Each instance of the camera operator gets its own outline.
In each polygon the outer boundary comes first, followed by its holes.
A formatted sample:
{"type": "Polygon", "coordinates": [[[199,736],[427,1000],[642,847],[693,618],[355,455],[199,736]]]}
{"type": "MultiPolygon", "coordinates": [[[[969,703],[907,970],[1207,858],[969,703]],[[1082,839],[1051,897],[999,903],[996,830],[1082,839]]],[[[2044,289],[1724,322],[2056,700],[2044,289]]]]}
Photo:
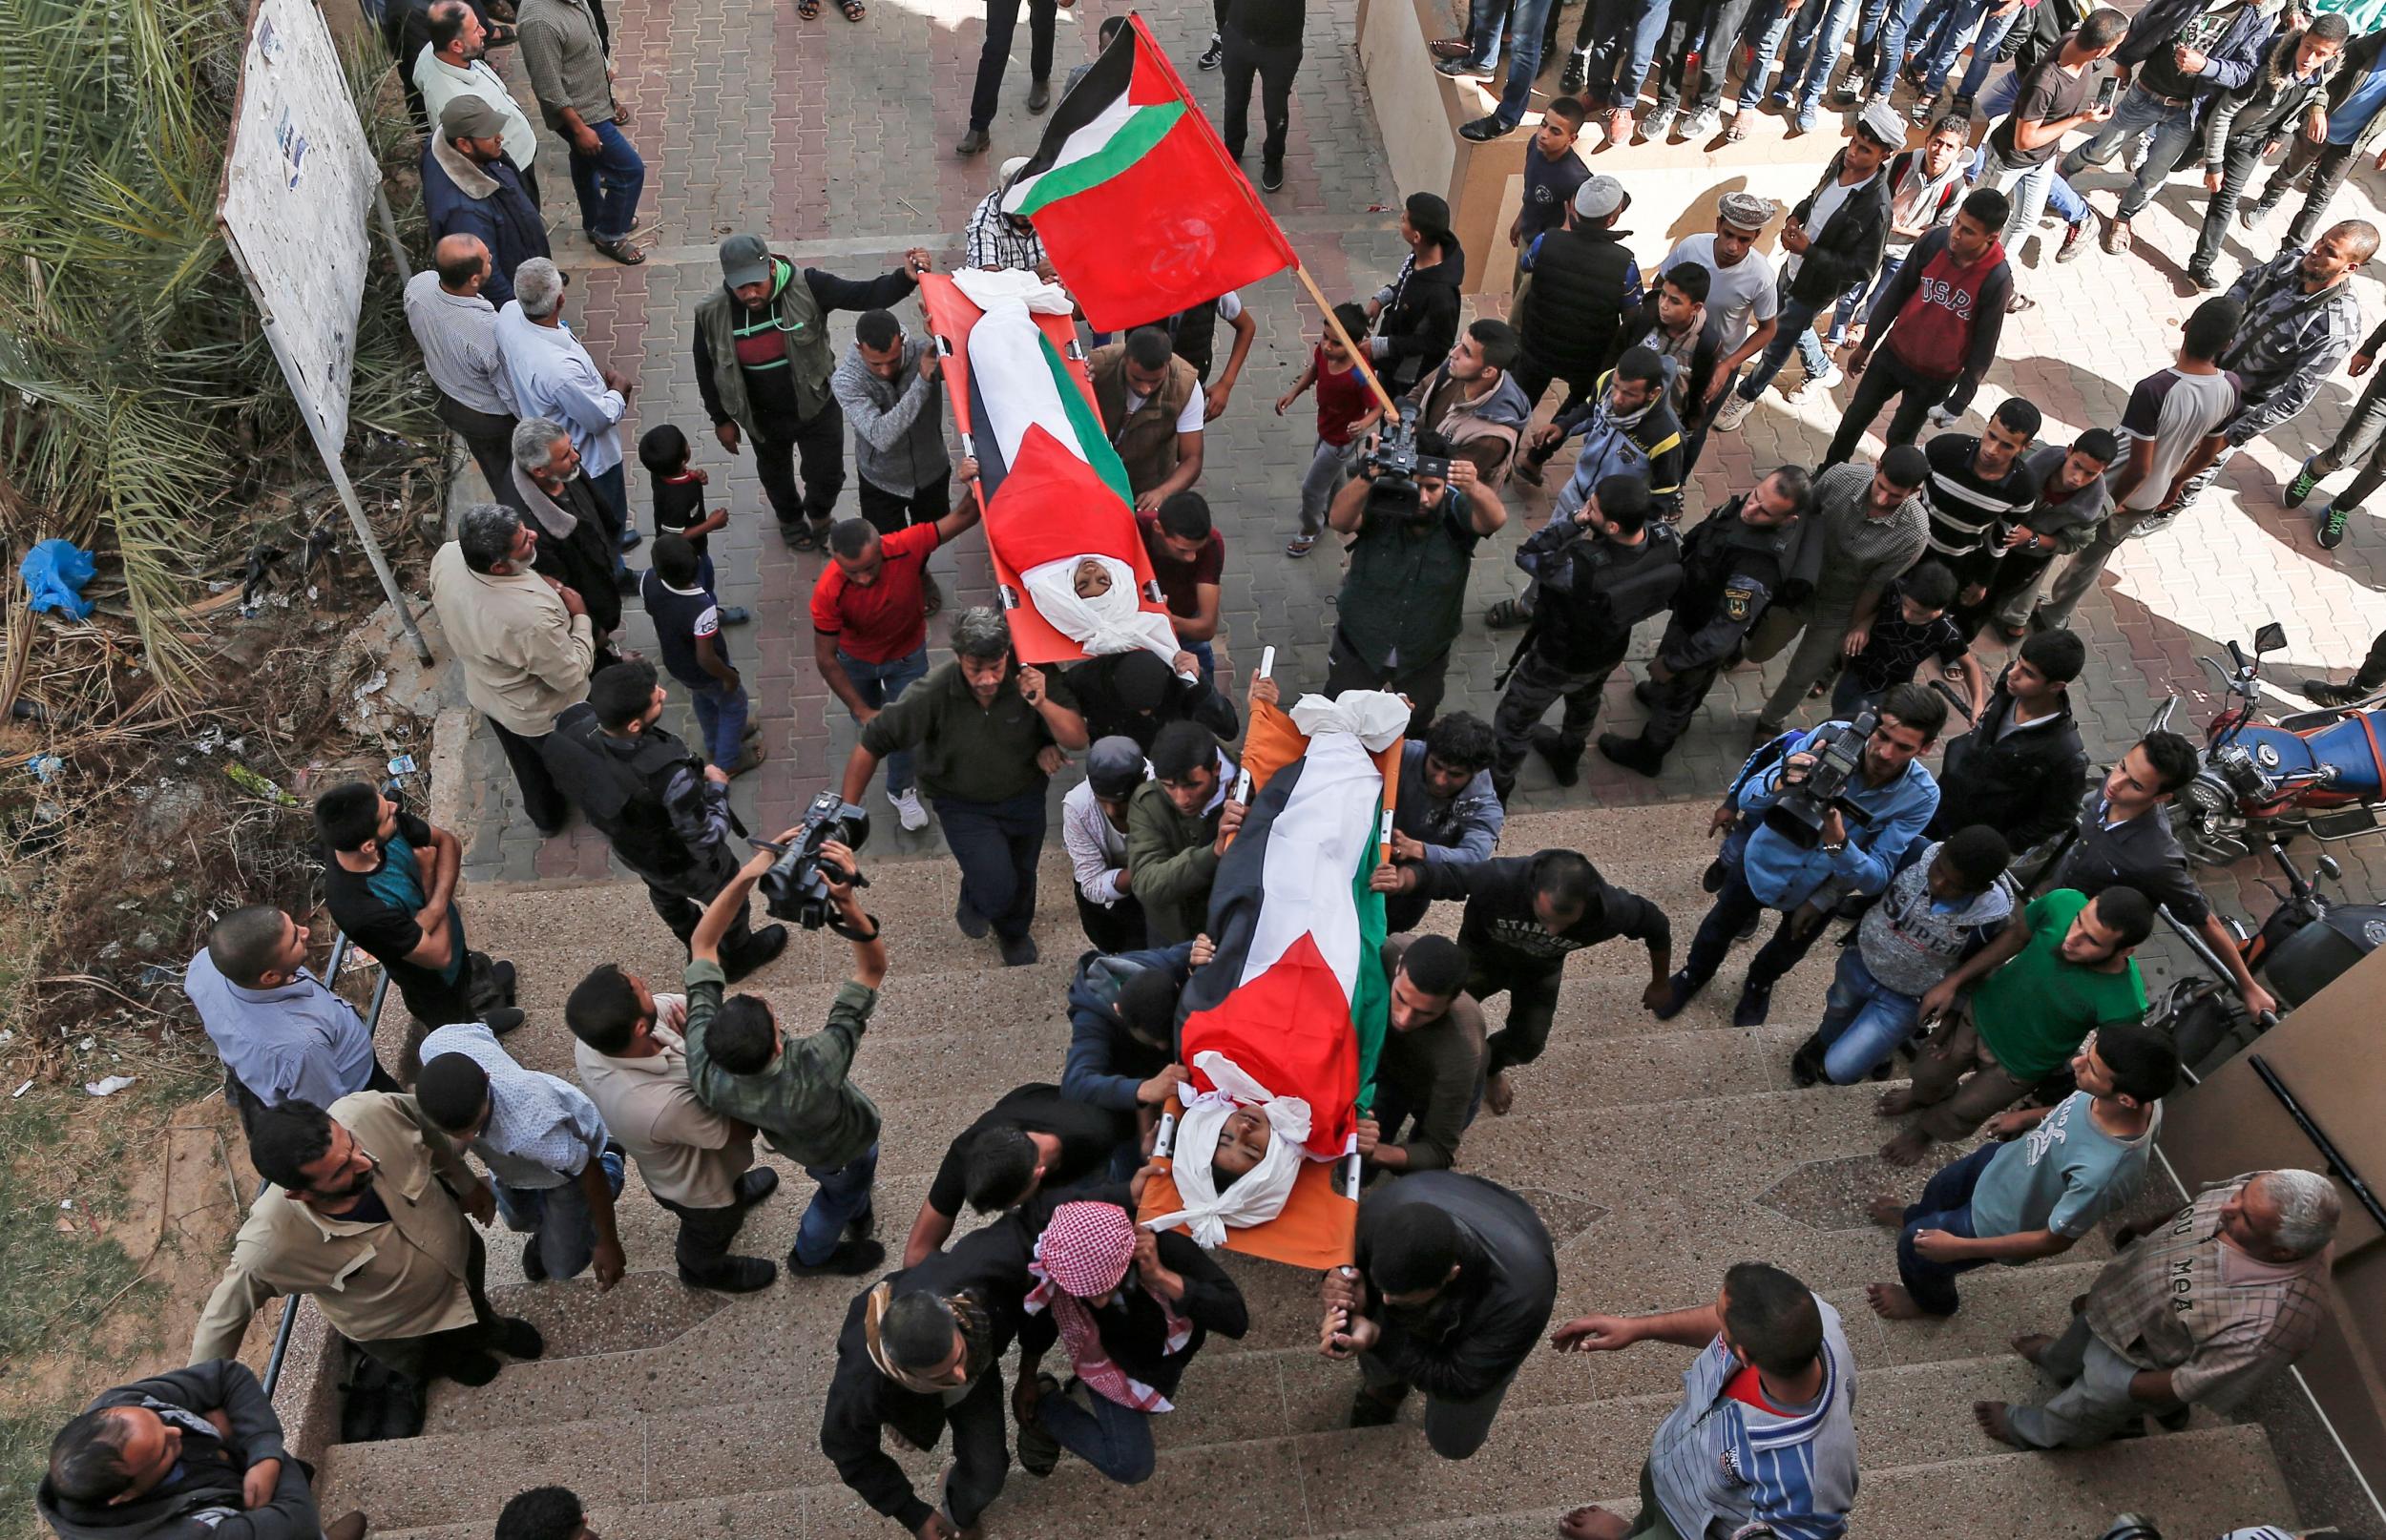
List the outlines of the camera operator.
{"type": "Polygon", "coordinates": [[[1623,659],[1636,624],[1669,608],[1682,578],[1681,539],[1669,525],[1650,522],[1652,508],[1646,479],[1634,473],[1604,476],[1572,516],[1554,516],[1526,541],[1515,559],[1536,578],[1540,593],[1528,629],[1512,656],[1494,723],[1497,739],[1492,782],[1504,803],[1528,748],[1540,752],[1560,785],[1573,785],[1607,678],[1623,659]],[[1562,698],[1565,708],[1559,729],[1540,725],[1549,706],[1562,698]]]}
{"type": "Polygon", "coordinates": [[[1639,738],[1601,733],[1597,743],[1602,757],[1644,776],[1655,777],[1728,658],[1787,578],[1790,530],[1812,504],[1811,479],[1801,467],[1782,466],[1695,525],[1681,540],[1682,581],[1674,595],[1671,618],[1636,697],[1650,712],[1639,738]]]}
{"type": "MultiPolygon", "coordinates": [[[[759,1131],[772,1149],[801,1166],[817,1186],[785,1262],[790,1277],[828,1274],[854,1276],[875,1270],[884,1259],[884,1246],[870,1237],[881,1114],[869,1097],[848,1080],[853,1061],[887,972],[888,952],[878,926],[856,898],[858,864],[849,847],[831,840],[818,847],[837,931],[849,939],[854,958],[852,976],[839,988],[822,1030],[796,1040],[788,1037],[766,1000],[750,994],[722,999],[723,974],[718,948],[754,887],[778,859],[772,850],[756,851],[714,900],[691,938],[682,1034],[688,1080],[699,1101],[712,1112],[759,1131]]],[[[805,832],[799,827],[779,836],[782,844],[799,841],[805,832]]]]}
{"type": "Polygon", "coordinates": [[[1677,1015],[1712,976],[1736,937],[1753,927],[1766,908],[1782,911],[1781,925],[1751,961],[1733,1025],[1764,1025],[1773,985],[1800,960],[1842,897],[1883,892],[1909,843],[1918,837],[1937,806],[1939,790],[1922,760],[1948,718],[1945,698],[1924,686],[1908,681],[1889,690],[1861,749],[1844,739],[1853,724],[1836,721],[1774,739],[1751,756],[1712,817],[1710,833],[1727,833],[1718,861],[1723,882],[1691,944],[1685,967],[1669,978],[1670,997],[1654,1010],[1660,1020],[1677,1015]],[[1815,826],[1802,836],[1783,830],[1793,808],[1798,792],[1835,748],[1858,757],[1815,826]]]}
{"type": "MultiPolygon", "coordinates": [[[[659,723],[666,697],[653,665],[643,660],[614,664],[596,673],[586,699],[564,710],[542,747],[550,773],[611,843],[614,854],[645,884],[654,908],[683,945],[689,945],[702,912],[738,872],[743,830],[728,808],[728,775],[659,723]]],[[[787,944],[784,924],[752,930],[743,903],[719,941],[726,976],[733,983],[771,961],[787,944]]]]}
{"type": "Polygon", "coordinates": [[[1350,563],[1337,601],[1339,620],[1329,651],[1326,696],[1354,689],[1378,689],[1405,695],[1413,704],[1409,735],[1420,736],[1431,722],[1445,691],[1449,649],[1458,635],[1470,562],[1476,543],[1503,527],[1506,510],[1468,460],[1452,461],[1450,441],[1430,429],[1413,432],[1415,468],[1412,483],[1383,465],[1399,435],[1396,429],[1362,461],[1358,475],[1342,489],[1329,509],[1328,525],[1337,533],[1354,536],[1350,545],[1350,563]]]}

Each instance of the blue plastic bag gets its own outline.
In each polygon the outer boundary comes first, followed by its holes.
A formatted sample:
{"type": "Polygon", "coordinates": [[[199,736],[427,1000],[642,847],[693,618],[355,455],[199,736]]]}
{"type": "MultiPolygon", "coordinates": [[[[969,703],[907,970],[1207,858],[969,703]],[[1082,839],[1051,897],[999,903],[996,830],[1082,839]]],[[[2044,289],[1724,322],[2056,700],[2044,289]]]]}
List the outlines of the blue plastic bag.
{"type": "Polygon", "coordinates": [[[83,597],[81,591],[96,572],[94,555],[64,539],[53,538],[37,542],[25,556],[20,570],[30,596],[30,608],[35,612],[58,611],[74,619],[85,618],[94,607],[94,601],[83,597]]]}

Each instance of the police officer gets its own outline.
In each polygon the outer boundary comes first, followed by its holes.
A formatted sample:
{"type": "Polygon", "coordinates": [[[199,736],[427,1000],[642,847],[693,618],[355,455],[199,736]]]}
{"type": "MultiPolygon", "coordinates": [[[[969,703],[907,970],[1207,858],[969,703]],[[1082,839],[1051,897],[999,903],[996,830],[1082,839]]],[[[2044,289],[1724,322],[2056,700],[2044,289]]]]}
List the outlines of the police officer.
{"type": "Polygon", "coordinates": [[[1789,530],[1810,508],[1812,482],[1805,469],[1784,465],[1710,514],[1681,540],[1682,580],[1674,597],[1672,616],[1649,667],[1649,678],[1634,692],[1650,713],[1639,739],[1602,733],[1597,742],[1603,757],[1644,776],[1655,777],[1733,651],[1784,581],[1789,530]]]}
{"type": "MultiPolygon", "coordinates": [[[[593,676],[587,699],[565,710],[543,745],[549,768],[570,798],[611,841],[614,853],[646,884],[654,909],[685,946],[709,901],[736,877],[746,854],[742,828],[728,808],[728,777],[659,723],[666,697],[652,664],[641,660],[612,665],[593,676]]],[[[743,905],[721,943],[721,962],[732,983],[771,961],[787,944],[786,926],[775,924],[753,931],[743,905]]]]}
{"type": "Polygon", "coordinates": [[[1625,656],[1634,625],[1669,608],[1682,580],[1682,539],[1669,525],[1650,523],[1651,500],[1645,477],[1619,472],[1602,478],[1572,517],[1554,517],[1525,542],[1516,561],[1536,578],[1540,593],[1529,628],[1513,656],[1494,721],[1496,742],[1492,782],[1504,801],[1528,747],[1544,757],[1559,785],[1573,785],[1607,678],[1625,656]],[[1561,698],[1565,705],[1560,728],[1540,725],[1549,706],[1561,698]]]}

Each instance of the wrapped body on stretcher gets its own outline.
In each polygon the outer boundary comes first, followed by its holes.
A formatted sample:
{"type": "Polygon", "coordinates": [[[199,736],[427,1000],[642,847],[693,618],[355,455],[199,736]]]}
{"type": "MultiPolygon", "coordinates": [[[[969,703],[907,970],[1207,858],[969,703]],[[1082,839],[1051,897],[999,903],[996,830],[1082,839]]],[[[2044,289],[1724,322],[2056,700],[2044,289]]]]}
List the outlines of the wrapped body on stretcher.
{"type": "Polygon", "coordinates": [[[1198,675],[1178,667],[1180,661],[1189,661],[1165,613],[1141,608],[1134,570],[1120,557],[1089,552],[1039,564],[1020,575],[1037,614],[1083,649],[1089,657],[1141,650],[1150,651],[1185,678],[1198,675]]]}
{"type": "Polygon", "coordinates": [[[1316,1158],[1304,1146],[1310,1134],[1311,1109],[1301,1098],[1272,1095],[1224,1054],[1211,1051],[1194,1054],[1194,1064],[1213,1089],[1194,1093],[1189,1083],[1179,1092],[1189,1098],[1162,1128],[1153,1155],[1170,1159],[1170,1178],[1183,1208],[1143,1221],[1155,1232],[1182,1226],[1206,1250],[1224,1243],[1227,1231],[1264,1225],[1282,1215],[1306,1164],[1316,1158]]]}

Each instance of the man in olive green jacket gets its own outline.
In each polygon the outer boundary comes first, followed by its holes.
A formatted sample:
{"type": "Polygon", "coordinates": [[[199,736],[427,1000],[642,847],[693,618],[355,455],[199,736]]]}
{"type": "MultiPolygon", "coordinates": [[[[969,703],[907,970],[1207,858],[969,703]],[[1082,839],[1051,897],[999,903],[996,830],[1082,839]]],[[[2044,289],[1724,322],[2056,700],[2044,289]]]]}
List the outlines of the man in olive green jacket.
{"type": "Polygon", "coordinates": [[[1161,728],[1149,755],[1155,777],[1137,788],[1128,801],[1126,845],[1133,893],[1144,911],[1149,947],[1167,947],[1188,941],[1205,929],[1211,890],[1220,861],[1245,809],[1232,795],[1240,772],[1209,729],[1193,721],[1177,721],[1161,728]]]}

